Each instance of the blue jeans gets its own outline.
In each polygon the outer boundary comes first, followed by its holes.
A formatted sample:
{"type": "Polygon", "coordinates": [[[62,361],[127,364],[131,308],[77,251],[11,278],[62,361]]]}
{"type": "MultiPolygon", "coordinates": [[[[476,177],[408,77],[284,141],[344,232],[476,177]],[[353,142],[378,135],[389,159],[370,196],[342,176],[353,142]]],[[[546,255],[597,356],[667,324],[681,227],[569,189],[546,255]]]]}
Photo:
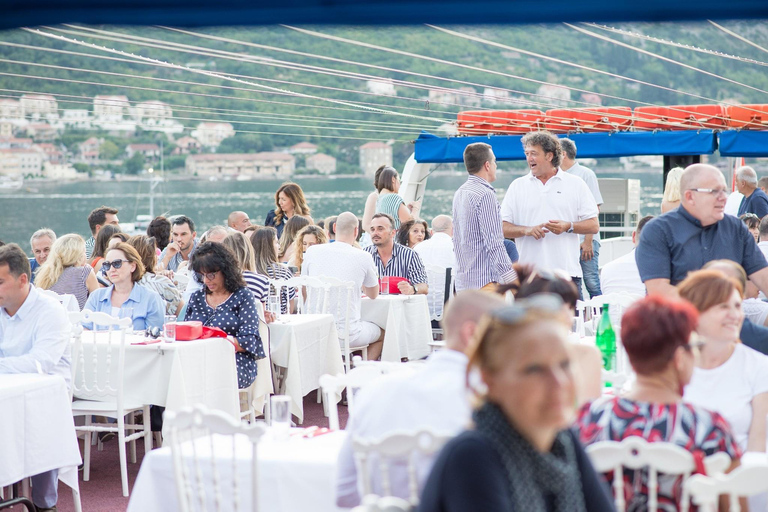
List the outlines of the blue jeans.
{"type": "Polygon", "coordinates": [[[44,508],[51,508],[56,506],[58,495],[58,469],[54,469],[31,477],[32,485],[32,501],[37,507],[44,508]]]}
{"type": "Polygon", "coordinates": [[[516,263],[519,259],[519,254],[514,241],[506,239],[504,239],[504,243],[505,249],[512,263],[516,263]]]}
{"type": "Polygon", "coordinates": [[[602,295],[600,284],[600,280],[598,264],[599,257],[600,241],[593,239],[592,244],[594,256],[589,260],[584,260],[580,259],[580,264],[582,269],[584,284],[589,294],[590,298],[597,296],[602,295]]]}
{"type": "Polygon", "coordinates": [[[578,292],[578,300],[583,300],[582,283],[582,278],[579,277],[571,276],[572,281],[577,288],[578,292]]]}

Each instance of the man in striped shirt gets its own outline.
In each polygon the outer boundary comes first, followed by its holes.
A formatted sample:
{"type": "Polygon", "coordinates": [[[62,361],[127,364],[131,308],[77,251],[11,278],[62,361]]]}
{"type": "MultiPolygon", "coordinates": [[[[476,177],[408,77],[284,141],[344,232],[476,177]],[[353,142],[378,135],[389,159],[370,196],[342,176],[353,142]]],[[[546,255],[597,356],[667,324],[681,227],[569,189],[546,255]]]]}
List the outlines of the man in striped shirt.
{"type": "Polygon", "coordinates": [[[456,290],[494,288],[497,283],[506,283],[514,281],[517,277],[504,245],[499,203],[495,191],[491,183],[496,180],[496,160],[490,145],[483,143],[476,143],[466,146],[464,153],[464,162],[469,175],[468,179],[455,193],[453,201],[453,219],[454,225],[453,242],[456,259],[455,282],[456,290]]]}
{"type": "Polygon", "coordinates": [[[371,223],[370,232],[373,245],[363,249],[372,255],[380,277],[387,276],[404,277],[407,281],[398,282],[400,293],[405,295],[422,294],[428,294],[427,274],[423,263],[416,251],[395,242],[395,221],[389,214],[378,213],[373,216],[371,223]]]}

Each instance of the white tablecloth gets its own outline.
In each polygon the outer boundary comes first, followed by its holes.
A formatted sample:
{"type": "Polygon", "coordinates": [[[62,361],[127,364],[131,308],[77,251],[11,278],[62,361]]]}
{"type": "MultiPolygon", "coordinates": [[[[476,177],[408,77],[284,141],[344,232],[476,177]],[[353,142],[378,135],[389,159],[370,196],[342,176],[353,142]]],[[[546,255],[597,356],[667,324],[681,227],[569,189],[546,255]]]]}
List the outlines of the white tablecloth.
{"type": "MultiPolygon", "coordinates": [[[[186,406],[201,403],[212,409],[221,410],[234,417],[239,418],[239,400],[234,347],[222,337],[200,340],[170,343],[163,342],[147,345],[127,345],[124,372],[124,396],[126,401],[163,406],[170,410],[178,410],[186,406]]],[[[87,361],[89,349],[88,345],[93,343],[94,332],[86,330],[83,334],[83,350],[87,361]]],[[[141,335],[127,335],[127,342],[134,343],[145,340],[141,335]]]]}
{"type": "Polygon", "coordinates": [[[432,339],[430,315],[426,295],[380,295],[375,299],[362,298],[360,319],[374,323],[385,330],[385,334],[381,360],[398,362],[404,357],[413,360],[425,357],[431,352],[428,344],[432,339]]]}
{"type": "Polygon", "coordinates": [[[291,396],[291,413],[298,417],[299,423],[303,423],[303,396],[318,388],[320,375],[327,374],[335,375],[344,372],[341,349],[333,315],[283,315],[280,322],[269,323],[272,363],[286,369],[283,390],[276,390],[277,393],[291,396]]]}
{"type": "Polygon", "coordinates": [[[75,431],[68,391],[64,380],[58,376],[30,374],[1,374],[0,379],[0,487],[10,485],[27,477],[58,468],[74,469],[74,482],[68,481],[68,485],[77,487],[77,467],[81,462],[80,452],[75,431]]]}
{"type": "MultiPolygon", "coordinates": [[[[258,446],[258,470],[259,512],[336,512],[342,509],[335,507],[335,488],[337,457],[346,434],[341,431],[308,439],[293,437],[283,443],[265,437],[258,446]]],[[[144,459],[129,502],[128,512],[161,512],[178,510],[177,492],[173,477],[171,453],[169,447],[151,451],[144,459]]],[[[241,510],[245,512],[252,510],[251,504],[252,488],[250,484],[251,468],[251,445],[245,437],[238,436],[236,444],[241,510]]],[[[231,465],[232,444],[229,438],[214,436],[214,447],[220,481],[231,482],[231,465]]],[[[210,437],[198,441],[200,448],[199,454],[210,453],[210,437]]],[[[231,509],[230,493],[225,492],[232,487],[224,487],[223,509],[231,509]]],[[[206,494],[210,500],[213,488],[206,487],[206,494]]],[[[204,480],[210,482],[206,475],[212,470],[208,469],[203,475],[204,480]]]]}

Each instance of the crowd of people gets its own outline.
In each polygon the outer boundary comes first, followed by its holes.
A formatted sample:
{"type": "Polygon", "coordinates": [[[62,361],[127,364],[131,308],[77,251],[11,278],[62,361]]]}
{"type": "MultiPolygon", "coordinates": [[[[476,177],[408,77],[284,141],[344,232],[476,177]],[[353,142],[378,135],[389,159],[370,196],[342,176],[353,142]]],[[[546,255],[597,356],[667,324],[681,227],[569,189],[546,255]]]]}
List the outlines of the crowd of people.
{"type": "MultiPolygon", "coordinates": [[[[743,196],[736,216],[725,214],[728,190],[721,170],[700,163],[670,171],[659,216],[642,217],[632,235],[634,250],[599,269],[599,210],[603,201],[595,173],[578,162],[576,143],[545,132],[532,132],[521,138],[530,172],[512,182],[500,204],[494,188],[498,167],[490,144],[470,143],[463,154],[468,180],[455,192],[451,215],[436,215],[428,225],[399,194],[400,176],[393,167],[379,167],[361,219],[349,211],[316,221],[298,183],[283,183],[262,226],[253,223],[245,211],[232,211],[225,222],[197,235],[197,220],[185,215],[153,218],[145,234],[130,236],[119,229],[118,209],[102,206],[88,216],[90,238],[39,229],[30,238],[31,257],[16,243],[0,247],[0,373],[38,372],[63,374],[68,365],[68,335],[41,328],[59,305],[41,290],[74,296],[79,308],[130,317],[137,332],[162,325],[168,315],[223,329],[236,349],[238,387],[247,389],[256,379],[257,361],[267,356],[258,323],[298,309],[305,297],[293,287],[274,286],[269,280],[288,280],[295,276],[328,277],[354,283],[356,291],[347,308],[331,307],[353,350],[367,348],[368,359],[379,359],[385,334],[378,325],[361,319],[361,296],[376,300],[381,290],[408,295],[436,293],[429,283],[428,268],[438,267],[453,274],[456,294],[448,295],[442,324],[445,349],[432,354],[420,372],[389,375],[359,392],[339,461],[337,504],[352,507],[360,502],[360,470],[353,457],[352,438],[378,439],[392,432],[428,429],[454,437],[438,455],[419,458],[417,472],[423,511],[505,510],[544,511],[614,510],[610,489],[593,468],[584,448],[592,443],[638,435],[650,441],[674,443],[700,456],[725,451],[735,469],[746,451],[766,452],[768,399],[768,199],[751,167],[739,169],[735,185],[743,196]],[[600,373],[602,360],[595,346],[573,343],[569,336],[577,304],[585,292],[591,297],[622,292],[637,297],[620,322],[620,339],[635,376],[624,392],[604,396],[600,373]]],[[[624,472],[627,510],[646,510],[648,492],[648,472],[624,472]]],[[[675,511],[680,504],[680,479],[669,477],[659,488],[659,509],[675,511]]],[[[48,475],[38,475],[36,502],[42,509],[56,505],[48,475]]],[[[394,494],[408,497],[408,474],[395,466],[389,479],[394,494]]]]}

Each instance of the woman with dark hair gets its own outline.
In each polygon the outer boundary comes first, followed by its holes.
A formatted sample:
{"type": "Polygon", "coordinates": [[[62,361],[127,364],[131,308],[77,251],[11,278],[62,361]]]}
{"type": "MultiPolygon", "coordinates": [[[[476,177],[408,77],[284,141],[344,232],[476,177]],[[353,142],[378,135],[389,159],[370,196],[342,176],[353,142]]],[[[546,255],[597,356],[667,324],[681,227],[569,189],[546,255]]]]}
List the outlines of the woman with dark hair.
{"type": "Polygon", "coordinates": [[[294,216],[286,223],[286,227],[279,239],[280,247],[278,255],[279,262],[286,263],[290,266],[290,262],[295,253],[295,242],[297,234],[305,227],[311,225],[311,223],[307,218],[300,216],[294,216]]]}
{"type": "Polygon", "coordinates": [[[151,221],[147,228],[147,236],[154,238],[157,250],[157,256],[161,253],[170,242],[171,238],[171,223],[165,216],[158,216],[151,221]]]}
{"type": "Polygon", "coordinates": [[[137,235],[130,238],[127,243],[135,248],[141,259],[145,269],[145,272],[138,284],[148,288],[159,294],[165,303],[166,314],[171,315],[177,315],[183,305],[181,292],[173,282],[167,277],[156,273],[155,269],[157,262],[156,247],[156,243],[153,238],[142,235],[137,235]]]}
{"type": "Polygon", "coordinates": [[[282,234],[287,221],[296,215],[308,217],[311,224],[313,221],[310,216],[311,211],[307,204],[303,191],[298,184],[290,182],[285,182],[277,191],[275,195],[275,202],[276,208],[269,211],[265,221],[265,226],[274,227],[277,231],[278,239],[282,234]]]}
{"type": "Polygon", "coordinates": [[[412,249],[419,243],[430,238],[431,237],[427,223],[421,219],[413,219],[401,224],[397,234],[397,243],[408,247],[412,249]]]}
{"type": "MultiPolygon", "coordinates": [[[[293,277],[289,267],[279,262],[277,256],[279,249],[276,232],[275,228],[266,227],[253,233],[250,239],[252,245],[254,249],[255,267],[257,273],[266,276],[271,279],[280,280],[287,280],[293,277]]],[[[295,308],[296,289],[291,287],[287,295],[284,290],[280,297],[281,307],[281,312],[286,315],[290,309],[292,312],[295,308]]]]}
{"type": "Polygon", "coordinates": [[[189,266],[195,273],[195,277],[205,286],[192,294],[186,312],[185,321],[201,321],[204,325],[224,330],[235,347],[238,376],[238,388],[243,389],[249,387],[255,380],[257,373],[257,360],[266,357],[258,329],[259,323],[257,308],[254,296],[248,289],[234,255],[224,245],[214,242],[206,242],[199,245],[191,257],[189,266]]]}
{"type": "Polygon", "coordinates": [[[738,217],[745,224],[757,243],[759,242],[759,228],[761,219],[757,215],[753,213],[745,213],[738,217]]]}
{"type": "Polygon", "coordinates": [[[121,233],[121,229],[118,226],[107,224],[100,229],[95,239],[93,251],[89,263],[94,270],[98,273],[101,268],[102,262],[109,246],[109,242],[116,233],[121,233]]]}
{"type": "Polygon", "coordinates": [[[385,167],[381,172],[377,184],[378,196],[374,214],[377,213],[385,213],[391,216],[395,221],[395,230],[400,227],[401,222],[406,222],[413,219],[410,209],[406,205],[403,200],[398,194],[400,186],[400,180],[397,171],[391,167],[385,167]]]}
{"type": "Polygon", "coordinates": [[[376,206],[379,195],[378,184],[379,179],[382,172],[387,166],[382,164],[375,172],[373,183],[375,190],[368,195],[365,203],[363,217],[362,216],[363,233],[367,233],[370,228],[371,221],[373,216],[376,212],[376,206]]]}
{"type": "Polygon", "coordinates": [[[562,316],[562,301],[556,296],[541,294],[483,316],[478,325],[468,367],[468,375],[478,371],[485,388],[479,407],[473,412],[473,427],[452,440],[443,448],[432,469],[421,497],[419,512],[511,511],[518,512],[605,512],[615,510],[604,484],[596,473],[574,433],[568,427],[574,411],[575,391],[567,343],[568,324],[562,316]]]}
{"type": "MultiPolygon", "coordinates": [[[[640,436],[651,442],[666,442],[675,444],[702,458],[723,451],[731,457],[733,468],[737,466],[742,453],[728,423],[721,415],[684,401],[682,395],[684,387],[690,382],[700,345],[694,331],[699,319],[697,311],[690,304],[656,295],[647,297],[629,307],[622,318],[621,339],[637,378],[622,396],[606,396],[582,407],[576,423],[581,442],[586,445],[602,441],[620,441],[631,436],[640,436]]],[[[646,510],[648,506],[648,471],[643,471],[639,477],[631,470],[624,470],[624,494],[628,510],[646,510]]],[[[658,508],[663,511],[680,510],[682,490],[682,477],[674,475],[659,475],[658,508]]]]}

